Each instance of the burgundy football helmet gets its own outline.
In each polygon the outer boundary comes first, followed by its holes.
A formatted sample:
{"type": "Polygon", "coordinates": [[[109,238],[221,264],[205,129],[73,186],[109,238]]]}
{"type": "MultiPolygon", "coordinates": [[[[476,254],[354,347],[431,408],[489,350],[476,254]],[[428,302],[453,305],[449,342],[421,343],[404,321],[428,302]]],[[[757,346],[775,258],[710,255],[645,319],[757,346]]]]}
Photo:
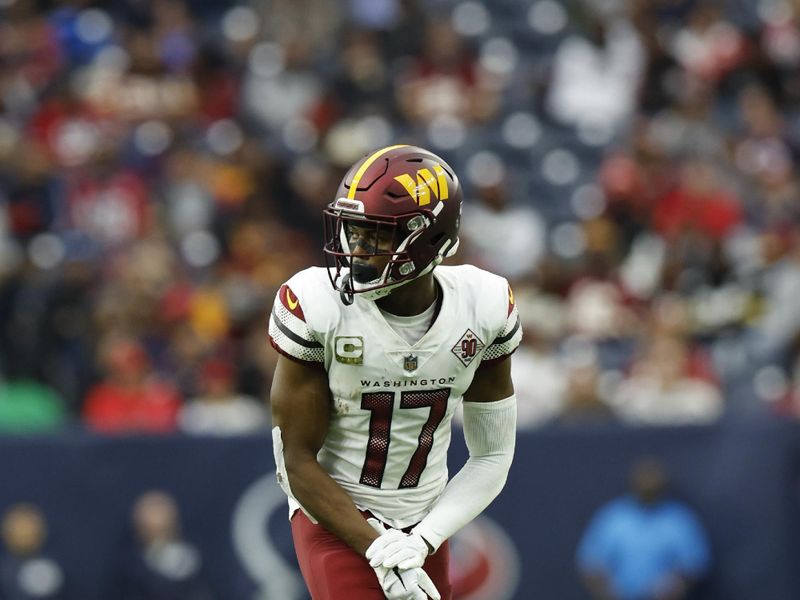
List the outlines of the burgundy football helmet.
{"type": "Polygon", "coordinates": [[[332,284],[339,291],[344,302],[349,305],[357,293],[368,299],[376,299],[386,295],[393,289],[428,273],[445,258],[454,255],[459,244],[458,233],[463,193],[458,180],[452,169],[438,156],[417,146],[395,145],[369,153],[353,165],[340,184],[335,200],[324,211],[325,241],[324,252],[332,284]],[[376,256],[390,257],[382,272],[366,264],[364,260],[376,256]],[[356,238],[369,240],[356,242],[356,238]]]}

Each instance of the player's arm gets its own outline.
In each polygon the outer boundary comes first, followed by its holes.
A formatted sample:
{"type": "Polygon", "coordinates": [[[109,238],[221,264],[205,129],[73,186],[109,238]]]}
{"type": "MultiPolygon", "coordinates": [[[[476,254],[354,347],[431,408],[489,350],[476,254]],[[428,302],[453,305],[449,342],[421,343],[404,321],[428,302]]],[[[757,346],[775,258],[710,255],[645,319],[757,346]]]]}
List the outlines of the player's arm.
{"type": "Polygon", "coordinates": [[[472,383],[465,395],[464,408],[464,431],[469,453],[468,460],[455,476],[449,481],[442,494],[426,517],[404,538],[381,536],[368,550],[366,555],[372,566],[409,568],[421,566],[427,555],[436,551],[443,542],[481,513],[502,490],[512,461],[515,443],[516,413],[516,400],[510,375],[510,355],[482,365],[477,370],[472,383]]]}
{"type": "Polygon", "coordinates": [[[378,535],[361,514],[345,491],[324,471],[317,461],[317,454],[323,444],[328,430],[330,414],[330,396],[327,374],[324,369],[299,363],[281,355],[278,360],[272,384],[270,397],[273,422],[273,436],[279,436],[276,441],[276,462],[283,461],[287,480],[292,494],[309,514],[316,519],[319,523],[362,555],[378,535]]]}
{"type": "Polygon", "coordinates": [[[514,389],[511,377],[511,356],[507,355],[500,359],[492,361],[484,361],[477,370],[470,386],[464,396],[464,403],[471,402],[482,403],[499,401],[514,394],[514,389]]]}
{"type": "Polygon", "coordinates": [[[472,383],[465,394],[463,406],[463,423],[465,438],[469,452],[469,458],[462,468],[451,480],[431,511],[414,530],[435,550],[445,540],[481,513],[501,491],[506,481],[513,457],[515,442],[516,418],[516,400],[510,374],[511,356],[506,356],[498,360],[483,364],[477,369],[472,383]]]}

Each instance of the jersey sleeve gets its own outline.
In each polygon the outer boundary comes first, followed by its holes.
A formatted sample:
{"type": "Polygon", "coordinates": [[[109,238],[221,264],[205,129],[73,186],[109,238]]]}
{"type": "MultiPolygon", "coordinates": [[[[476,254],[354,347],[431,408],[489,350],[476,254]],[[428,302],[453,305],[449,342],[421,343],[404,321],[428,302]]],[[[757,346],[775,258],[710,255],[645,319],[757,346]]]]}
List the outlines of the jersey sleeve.
{"type": "Polygon", "coordinates": [[[489,344],[486,349],[483,360],[484,363],[499,360],[510,355],[516,350],[520,343],[522,338],[522,329],[512,289],[507,284],[507,311],[505,320],[500,330],[494,339],[489,344]]]}
{"type": "Polygon", "coordinates": [[[312,366],[324,366],[324,347],[318,340],[308,323],[298,297],[288,284],[283,284],[276,295],[269,323],[269,337],[271,345],[280,353],[293,360],[312,366]]]}

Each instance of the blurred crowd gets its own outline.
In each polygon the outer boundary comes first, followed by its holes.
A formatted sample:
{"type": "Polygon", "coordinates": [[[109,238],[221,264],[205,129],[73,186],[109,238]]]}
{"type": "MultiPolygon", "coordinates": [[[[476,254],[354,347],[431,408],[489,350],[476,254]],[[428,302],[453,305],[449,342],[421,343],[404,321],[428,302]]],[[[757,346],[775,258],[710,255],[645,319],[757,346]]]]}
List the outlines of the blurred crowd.
{"type": "Polygon", "coordinates": [[[441,154],[459,173],[466,195],[462,226],[463,251],[455,258],[501,273],[514,285],[526,334],[513,364],[523,426],[619,419],[634,423],[690,423],[769,412],[800,416],[800,191],[796,166],[800,153],[800,3],[795,0],[255,0],[249,3],[203,0],[0,0],[0,430],[27,432],[83,423],[98,431],[241,433],[269,426],[266,402],[275,357],[266,340],[266,324],[275,290],[294,271],[321,262],[321,213],[348,166],[366,151],[393,143],[415,143],[441,154]]]}
{"type": "MultiPolygon", "coordinates": [[[[103,597],[119,600],[211,600],[219,597],[211,585],[207,567],[198,547],[184,536],[180,511],[175,498],[161,490],[147,490],[135,499],[129,522],[120,528],[120,540],[106,562],[108,569],[103,597]]],[[[38,506],[27,502],[9,506],[2,515],[2,555],[0,559],[0,594],[4,598],[19,600],[65,600],[78,597],[74,584],[81,574],[69,572],[56,558],[48,553],[48,520],[38,506]]]]}

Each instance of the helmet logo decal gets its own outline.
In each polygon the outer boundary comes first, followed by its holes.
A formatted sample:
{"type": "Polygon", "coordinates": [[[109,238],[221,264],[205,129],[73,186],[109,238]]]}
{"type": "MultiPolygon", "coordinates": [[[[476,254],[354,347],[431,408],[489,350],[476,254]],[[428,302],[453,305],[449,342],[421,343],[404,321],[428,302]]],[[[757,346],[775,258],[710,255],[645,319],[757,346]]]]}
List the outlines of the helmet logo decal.
{"type": "Polygon", "coordinates": [[[402,185],[419,206],[425,206],[431,203],[431,192],[439,200],[446,200],[449,196],[449,191],[444,169],[436,163],[433,168],[434,174],[427,168],[420,169],[416,173],[416,182],[409,174],[403,174],[393,178],[402,185]]]}

